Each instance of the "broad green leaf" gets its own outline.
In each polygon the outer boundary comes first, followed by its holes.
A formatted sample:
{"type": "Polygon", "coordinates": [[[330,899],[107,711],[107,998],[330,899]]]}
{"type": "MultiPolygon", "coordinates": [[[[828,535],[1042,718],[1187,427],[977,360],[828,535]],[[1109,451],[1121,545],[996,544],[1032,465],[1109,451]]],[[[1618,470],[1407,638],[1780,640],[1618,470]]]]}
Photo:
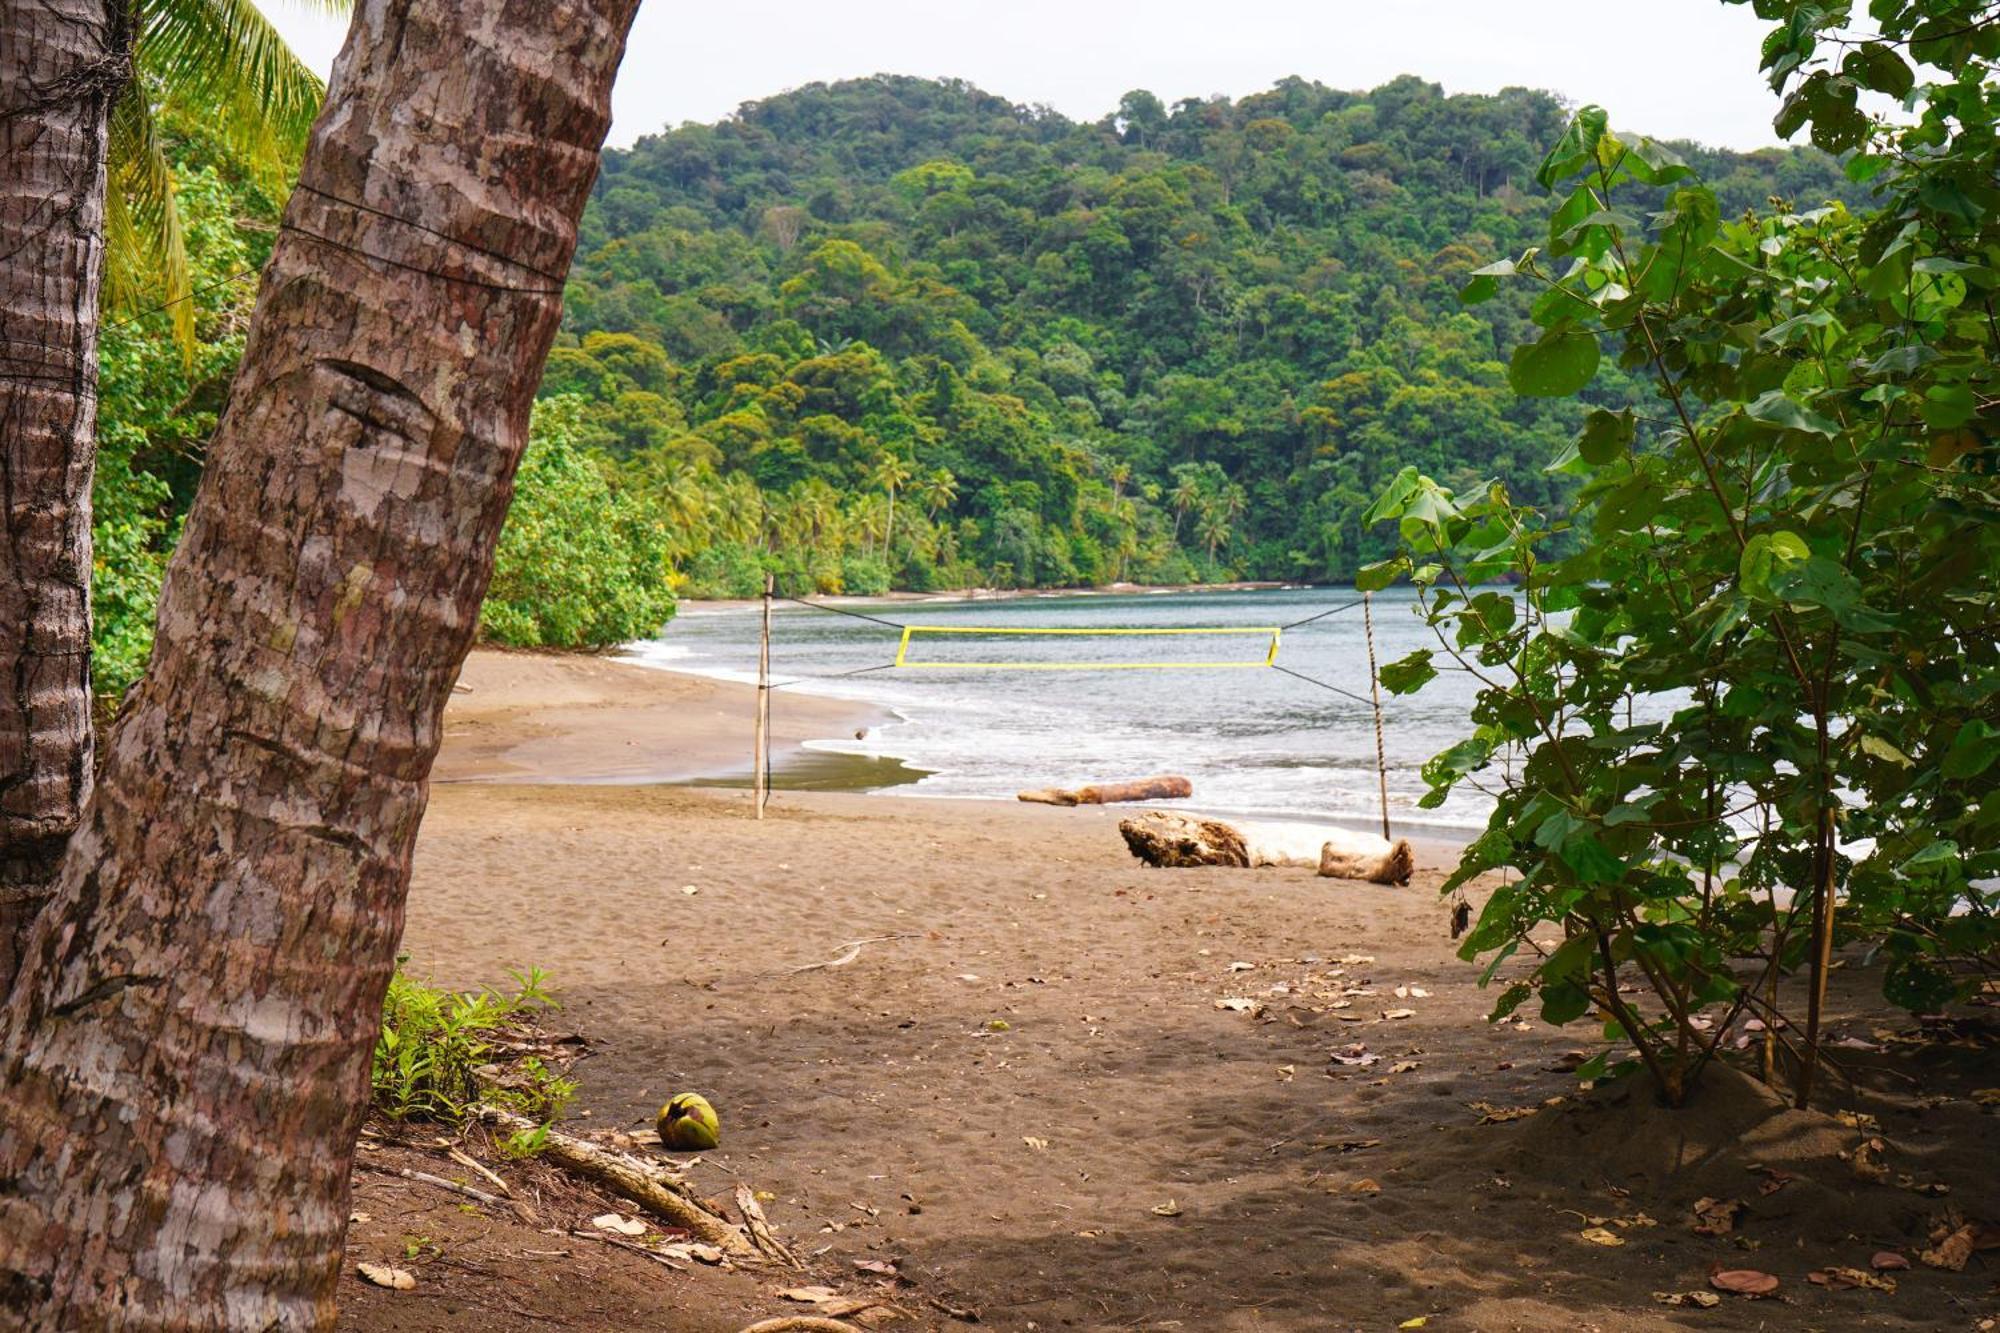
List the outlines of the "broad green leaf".
{"type": "Polygon", "coordinates": [[[1428,649],[1419,649],[1399,660],[1382,665],[1378,673],[1382,686],[1393,694],[1399,695],[1413,693],[1437,676],[1438,672],[1432,664],[1433,653],[1428,649]]]}
{"type": "Polygon", "coordinates": [[[1537,341],[1516,348],[1509,362],[1509,381],[1515,392],[1524,396],[1565,397],[1577,393],[1592,380],[1599,364],[1600,352],[1596,336],[1588,332],[1563,330],[1550,332],[1537,341]]]}
{"type": "Polygon", "coordinates": [[[1781,389],[1772,389],[1745,407],[1746,414],[1756,421],[1786,429],[1803,431],[1830,437],[1839,429],[1835,423],[1810,411],[1791,398],[1781,389]]]}
{"type": "Polygon", "coordinates": [[[1739,581],[1745,592],[1761,600],[1776,600],[1777,596],[1772,587],[1772,579],[1792,565],[1802,563],[1810,558],[1811,552],[1805,540],[1793,532],[1782,531],[1756,534],[1749,539],[1739,559],[1739,581]]]}
{"type": "Polygon", "coordinates": [[[1981,720],[1973,719],[1964,723],[1956,734],[1942,764],[1942,772],[1948,779],[1963,780],[1980,776],[2000,758],[2000,730],[1981,720]]]}
{"type": "Polygon", "coordinates": [[[1627,455],[1635,435],[1635,423],[1631,410],[1616,413],[1599,409],[1591,412],[1577,441],[1577,449],[1582,458],[1593,466],[1603,466],[1627,455]]]}

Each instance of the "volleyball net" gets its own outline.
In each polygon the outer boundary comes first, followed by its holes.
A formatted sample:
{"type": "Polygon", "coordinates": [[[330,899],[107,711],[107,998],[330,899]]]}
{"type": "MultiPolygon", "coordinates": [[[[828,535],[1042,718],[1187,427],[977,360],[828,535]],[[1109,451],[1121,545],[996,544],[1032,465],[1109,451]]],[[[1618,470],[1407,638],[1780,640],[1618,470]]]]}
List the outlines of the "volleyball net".
{"type": "Polygon", "coordinates": [[[925,624],[909,623],[904,624],[892,667],[901,669],[1087,671],[1259,668],[1274,667],[1281,647],[1282,626],[1226,627],[1059,627],[925,624]],[[1148,640],[1188,636],[1250,638],[1265,641],[1265,652],[1259,657],[1145,660],[1047,659],[972,660],[948,656],[929,658],[911,655],[919,635],[1076,639],[1126,637],[1148,640]]]}

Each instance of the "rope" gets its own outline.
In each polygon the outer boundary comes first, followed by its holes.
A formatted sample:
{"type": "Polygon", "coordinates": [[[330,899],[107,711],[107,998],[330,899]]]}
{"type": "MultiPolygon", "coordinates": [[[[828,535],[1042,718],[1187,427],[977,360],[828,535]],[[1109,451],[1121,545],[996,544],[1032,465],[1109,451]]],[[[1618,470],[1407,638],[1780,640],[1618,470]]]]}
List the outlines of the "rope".
{"type": "Polygon", "coordinates": [[[895,668],[897,663],[892,662],[839,673],[820,675],[795,676],[785,681],[771,684],[765,688],[772,690],[782,689],[800,683],[810,681],[837,680],[895,668]]]}
{"type": "Polygon", "coordinates": [[[838,607],[821,604],[784,594],[774,594],[778,599],[791,602],[816,610],[828,612],[874,623],[899,630],[908,629],[906,625],[838,607]]]}
{"type": "Polygon", "coordinates": [[[1293,670],[1280,664],[1272,663],[1271,669],[1343,696],[1360,704],[1367,705],[1370,701],[1363,697],[1345,689],[1293,670]]]}
{"type": "Polygon", "coordinates": [[[1382,828],[1385,841],[1391,837],[1389,819],[1383,722],[1375,648],[1372,630],[1372,594],[1364,593],[1362,600],[1364,615],[1364,630],[1367,644],[1377,760],[1382,828]]]}
{"type": "Polygon", "coordinates": [[[1349,610],[1358,605],[1365,605],[1367,599],[1365,595],[1363,598],[1340,605],[1306,618],[1279,627],[1287,631],[1316,621],[1331,615],[1349,610]]]}

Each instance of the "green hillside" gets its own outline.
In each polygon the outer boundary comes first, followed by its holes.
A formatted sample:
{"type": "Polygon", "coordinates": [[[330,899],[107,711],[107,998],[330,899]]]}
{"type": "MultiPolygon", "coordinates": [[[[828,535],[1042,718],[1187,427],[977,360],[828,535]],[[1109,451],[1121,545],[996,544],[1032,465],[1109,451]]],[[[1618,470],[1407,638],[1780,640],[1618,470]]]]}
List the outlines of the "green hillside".
{"type": "MultiPolygon", "coordinates": [[[[1455,297],[1469,270],[1538,239],[1549,205],[1531,173],[1565,118],[1557,99],[1531,90],[1453,97],[1414,77],[1353,94],[1294,79],[1253,97],[1165,105],[1139,91],[1094,125],[1008,102],[962,83],[884,77],[806,88],[748,105],[722,125],[689,125],[608,155],[570,290],[566,336],[548,365],[544,397],[568,396],[569,442],[616,456],[613,484],[664,507],[670,553],[699,593],[747,593],[767,566],[792,590],[1243,578],[1340,579],[1389,549],[1359,519],[1387,476],[1408,463],[1442,479],[1506,478],[1518,499],[1549,498],[1568,481],[1542,470],[1572,435],[1585,403],[1516,399],[1505,386],[1505,356],[1527,325],[1527,296],[1465,310],[1455,297]]],[[[1731,212],[1766,208],[1773,195],[1807,206],[1852,193],[1833,160],[1813,150],[1730,153],[1677,145],[1731,212]]],[[[1600,401],[1639,393],[1614,372],[1595,389],[1600,401]]]]}

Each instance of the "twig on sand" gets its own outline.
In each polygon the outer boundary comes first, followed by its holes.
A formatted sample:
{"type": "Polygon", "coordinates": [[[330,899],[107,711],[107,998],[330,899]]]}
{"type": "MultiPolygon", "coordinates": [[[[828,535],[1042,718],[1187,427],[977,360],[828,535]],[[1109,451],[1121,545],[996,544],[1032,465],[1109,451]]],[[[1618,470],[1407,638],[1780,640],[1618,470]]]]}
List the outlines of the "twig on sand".
{"type": "Polygon", "coordinates": [[[780,1241],[772,1230],[754,1192],[749,1186],[739,1183],[734,1192],[735,1201],[753,1241],[764,1253],[793,1267],[803,1267],[794,1254],[780,1241]]]}
{"type": "Polygon", "coordinates": [[[460,1149],[450,1148],[447,1155],[455,1162],[473,1171],[487,1180],[504,1196],[511,1199],[513,1197],[511,1189],[502,1177],[460,1149]]]}
{"type": "Polygon", "coordinates": [[[488,1206],[521,1208],[518,1203],[475,1188],[428,1173],[384,1164],[362,1161],[359,1165],[373,1171],[440,1188],[472,1199],[488,1206]]]}
{"type": "Polygon", "coordinates": [[[597,1241],[639,1254],[677,1272],[691,1271],[688,1267],[676,1262],[667,1256],[646,1246],[609,1236],[572,1228],[567,1234],[576,1237],[597,1241]]]}
{"type": "Polygon", "coordinates": [[[759,1322],[745,1328],[739,1333],[862,1333],[856,1325],[840,1320],[816,1316],[786,1316],[759,1322]]]}
{"type": "Polygon", "coordinates": [[[855,961],[863,948],[868,944],[915,938],[917,933],[907,932],[855,940],[844,946],[846,951],[839,956],[826,961],[811,963],[787,969],[785,975],[794,975],[811,971],[843,967],[855,961]]]}

